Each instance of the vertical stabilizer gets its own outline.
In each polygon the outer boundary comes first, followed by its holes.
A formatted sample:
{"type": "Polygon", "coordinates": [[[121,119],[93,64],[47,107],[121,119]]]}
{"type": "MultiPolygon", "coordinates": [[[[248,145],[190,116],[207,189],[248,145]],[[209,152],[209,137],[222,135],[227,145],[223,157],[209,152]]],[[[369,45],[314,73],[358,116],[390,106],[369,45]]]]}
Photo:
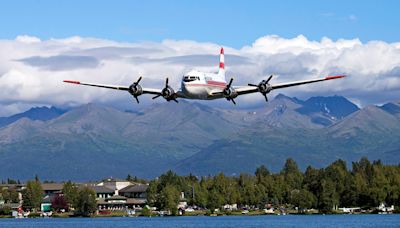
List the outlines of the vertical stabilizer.
{"type": "Polygon", "coordinates": [[[221,47],[220,54],[219,68],[218,75],[224,77],[225,79],[225,70],[224,55],[224,51],[223,47],[221,47]]]}

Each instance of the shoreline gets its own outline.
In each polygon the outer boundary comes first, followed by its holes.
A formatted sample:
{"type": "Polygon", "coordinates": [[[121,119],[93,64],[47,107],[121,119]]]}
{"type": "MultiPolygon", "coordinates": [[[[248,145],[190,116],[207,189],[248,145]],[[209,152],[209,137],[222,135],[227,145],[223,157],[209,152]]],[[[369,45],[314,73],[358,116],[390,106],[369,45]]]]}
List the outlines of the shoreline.
{"type": "Polygon", "coordinates": [[[205,212],[185,214],[181,215],[160,215],[156,214],[148,216],[142,215],[141,214],[135,215],[128,215],[126,214],[122,215],[121,213],[105,215],[95,215],[86,217],[82,216],[74,216],[70,213],[59,214],[55,214],[50,217],[36,216],[32,216],[21,218],[16,218],[12,216],[0,216],[0,220],[3,219],[36,219],[40,218],[47,219],[58,218],[62,219],[79,218],[122,218],[129,217],[134,218],[145,217],[149,218],[156,217],[169,217],[167,218],[176,217],[223,217],[227,216],[232,217],[239,216],[243,217],[266,216],[320,216],[343,215],[400,215],[400,213],[330,213],[326,214],[322,213],[296,213],[280,214],[262,213],[257,211],[255,212],[246,214],[238,213],[228,213],[206,214],[205,212]]]}

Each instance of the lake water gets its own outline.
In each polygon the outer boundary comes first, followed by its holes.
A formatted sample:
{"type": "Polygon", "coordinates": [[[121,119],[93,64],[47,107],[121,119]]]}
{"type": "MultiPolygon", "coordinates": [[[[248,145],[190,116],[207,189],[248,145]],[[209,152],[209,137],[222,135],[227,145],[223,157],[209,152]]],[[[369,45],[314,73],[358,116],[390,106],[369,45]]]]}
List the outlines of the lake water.
{"type": "Polygon", "coordinates": [[[285,216],[226,216],[212,217],[204,216],[182,217],[154,217],[150,218],[144,217],[135,217],[131,218],[127,217],[105,218],[69,218],[65,219],[59,218],[8,219],[0,219],[0,227],[62,227],[110,227],[114,228],[121,227],[212,227],[400,227],[400,215],[287,215],[285,216]]]}

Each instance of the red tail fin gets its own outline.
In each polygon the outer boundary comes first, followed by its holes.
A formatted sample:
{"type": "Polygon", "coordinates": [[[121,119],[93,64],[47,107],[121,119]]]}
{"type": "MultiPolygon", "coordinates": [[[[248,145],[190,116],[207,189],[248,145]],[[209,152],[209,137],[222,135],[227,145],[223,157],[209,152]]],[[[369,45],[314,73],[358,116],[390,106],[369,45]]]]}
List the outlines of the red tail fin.
{"type": "Polygon", "coordinates": [[[220,54],[220,61],[219,66],[220,70],[223,69],[225,69],[224,58],[224,51],[223,47],[221,47],[220,54]]]}

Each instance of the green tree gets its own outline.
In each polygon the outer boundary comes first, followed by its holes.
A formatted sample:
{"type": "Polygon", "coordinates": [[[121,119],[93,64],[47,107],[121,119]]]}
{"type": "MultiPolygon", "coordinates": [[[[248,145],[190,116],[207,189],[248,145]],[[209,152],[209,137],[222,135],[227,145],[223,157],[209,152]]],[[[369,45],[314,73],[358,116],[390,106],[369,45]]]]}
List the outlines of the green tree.
{"type": "Polygon", "coordinates": [[[340,200],[340,205],[344,207],[357,207],[358,205],[357,200],[358,202],[358,197],[357,186],[356,184],[354,175],[350,174],[345,181],[344,185],[344,189],[340,200]]]}
{"type": "Polygon", "coordinates": [[[8,206],[2,206],[0,209],[0,215],[4,215],[7,216],[11,215],[12,211],[12,208],[8,206]]]}
{"type": "Polygon", "coordinates": [[[208,193],[207,208],[211,211],[209,212],[214,213],[215,209],[220,208],[224,202],[224,198],[222,194],[214,188],[212,188],[208,193]]]}
{"type": "Polygon", "coordinates": [[[70,208],[76,208],[78,203],[79,193],[78,187],[73,183],[71,181],[67,181],[69,182],[64,183],[62,191],[64,196],[64,198],[70,208]]]}
{"type": "Polygon", "coordinates": [[[319,198],[319,203],[318,208],[321,212],[326,213],[331,213],[334,208],[334,207],[338,206],[339,202],[339,197],[336,191],[334,182],[330,180],[323,180],[325,179],[321,180],[321,188],[319,198]]]}
{"type": "Polygon", "coordinates": [[[286,183],[288,186],[290,191],[291,190],[296,189],[300,189],[303,179],[303,175],[300,171],[298,167],[296,162],[291,158],[288,158],[286,161],[281,173],[284,174],[286,183]]]}
{"type": "Polygon", "coordinates": [[[158,208],[160,208],[160,202],[158,201],[159,193],[158,189],[159,183],[159,181],[157,180],[152,180],[151,182],[150,180],[149,186],[146,193],[147,197],[147,203],[152,206],[154,206],[158,208]]]}
{"type": "Polygon", "coordinates": [[[400,203],[400,166],[384,166],[385,174],[389,182],[389,184],[386,201],[389,205],[399,205],[400,203]]]}
{"type": "Polygon", "coordinates": [[[301,171],[298,168],[297,164],[292,158],[288,158],[286,161],[282,170],[282,173],[288,175],[286,174],[294,173],[298,173],[301,171]]]}
{"type": "Polygon", "coordinates": [[[135,178],[131,178],[133,177],[129,174],[128,174],[125,180],[130,181],[132,182],[134,179],[135,178]]]}
{"type": "Polygon", "coordinates": [[[204,182],[201,181],[200,183],[195,185],[195,204],[203,208],[205,208],[207,207],[208,199],[208,193],[207,188],[208,187],[204,186],[204,182]]]}
{"type": "Polygon", "coordinates": [[[268,169],[267,170],[266,166],[262,165],[261,166],[257,168],[255,172],[255,176],[257,177],[258,183],[261,183],[264,178],[269,175],[270,175],[270,173],[268,169]]]}
{"type": "Polygon", "coordinates": [[[308,209],[314,207],[316,203],[316,197],[310,192],[306,190],[302,189],[303,190],[293,190],[291,194],[291,204],[292,204],[300,209],[300,210],[302,213],[304,209],[308,209]]]}
{"type": "Polygon", "coordinates": [[[17,181],[9,178],[7,178],[7,184],[17,184],[17,181]]]}
{"type": "Polygon", "coordinates": [[[95,212],[97,208],[96,201],[96,194],[94,191],[87,187],[85,187],[79,191],[79,195],[77,203],[76,211],[81,215],[85,217],[87,217],[91,215],[95,212]]]}
{"type": "Polygon", "coordinates": [[[172,215],[176,215],[177,213],[177,206],[179,202],[179,192],[175,186],[171,185],[166,185],[161,192],[160,197],[160,201],[161,207],[162,209],[170,211],[172,215]]]}
{"type": "Polygon", "coordinates": [[[39,209],[43,198],[43,190],[40,182],[37,178],[36,180],[27,182],[26,187],[22,192],[23,200],[23,206],[26,208],[35,209],[39,209]]]}
{"type": "Polygon", "coordinates": [[[19,195],[17,191],[14,189],[7,188],[3,189],[0,189],[0,199],[2,199],[7,203],[18,203],[19,201],[19,195]]]}

